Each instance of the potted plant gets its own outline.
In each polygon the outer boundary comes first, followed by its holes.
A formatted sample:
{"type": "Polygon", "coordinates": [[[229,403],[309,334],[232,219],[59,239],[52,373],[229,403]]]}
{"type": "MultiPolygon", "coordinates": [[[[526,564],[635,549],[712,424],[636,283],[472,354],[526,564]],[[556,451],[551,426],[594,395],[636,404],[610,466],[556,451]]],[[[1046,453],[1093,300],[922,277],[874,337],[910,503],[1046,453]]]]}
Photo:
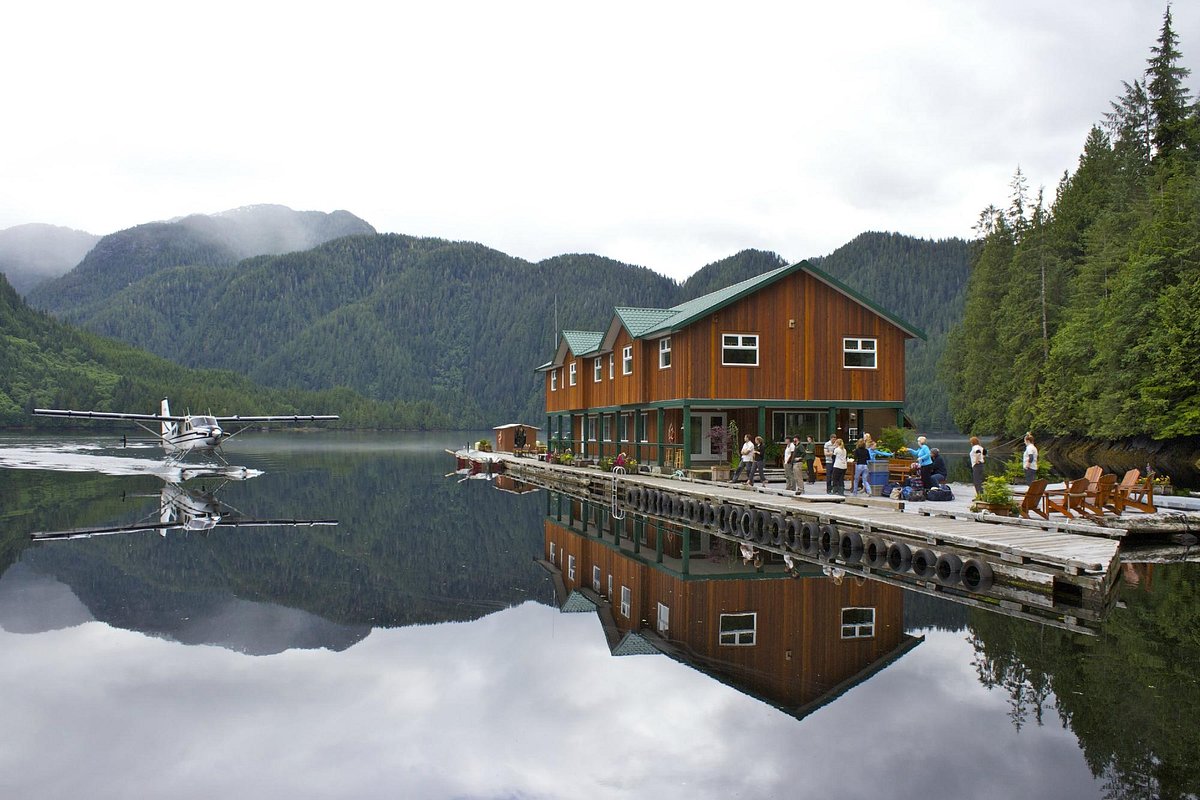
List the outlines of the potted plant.
{"type": "Polygon", "coordinates": [[[720,425],[712,427],[706,436],[711,440],[712,448],[721,458],[723,462],[712,465],[712,480],[726,482],[730,480],[732,468],[726,460],[729,456],[731,444],[735,439],[737,432],[736,423],[731,422],[728,427],[720,425]]]}
{"type": "Polygon", "coordinates": [[[1003,516],[1014,516],[1017,512],[1013,499],[1013,495],[1010,485],[1004,477],[998,476],[993,476],[985,479],[982,493],[975,499],[974,508],[1003,516]]]}

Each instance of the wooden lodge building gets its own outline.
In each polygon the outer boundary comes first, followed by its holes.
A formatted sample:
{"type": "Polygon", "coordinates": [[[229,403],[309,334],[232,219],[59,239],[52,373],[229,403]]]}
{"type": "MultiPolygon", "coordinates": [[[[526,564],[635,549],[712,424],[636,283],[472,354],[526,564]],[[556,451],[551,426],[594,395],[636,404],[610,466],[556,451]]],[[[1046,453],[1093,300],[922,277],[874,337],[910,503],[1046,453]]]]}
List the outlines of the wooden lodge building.
{"type": "Polygon", "coordinates": [[[762,435],[765,442],[779,442],[794,433],[823,443],[831,431],[839,432],[850,448],[862,433],[905,424],[905,341],[926,335],[809,263],[799,261],[667,309],[617,307],[606,331],[562,330],[553,359],[536,369],[544,374],[548,439],[588,458],[624,452],[641,462],[684,469],[724,460],[708,434],[712,427],[736,422],[739,441],[731,445],[736,454],[743,434],[762,435]]]}
{"type": "Polygon", "coordinates": [[[856,577],[831,578],[814,565],[802,564],[799,579],[789,577],[782,565],[769,564],[763,573],[743,564],[735,549],[727,555],[707,558],[687,575],[679,571],[678,546],[680,538],[699,534],[669,523],[650,525],[644,518],[619,520],[577,498],[552,499],[544,530],[543,564],[555,575],[556,594],[561,610],[598,612],[613,655],[666,655],[798,718],[804,717],[897,660],[922,640],[903,632],[904,591],[900,587],[856,577]]]}

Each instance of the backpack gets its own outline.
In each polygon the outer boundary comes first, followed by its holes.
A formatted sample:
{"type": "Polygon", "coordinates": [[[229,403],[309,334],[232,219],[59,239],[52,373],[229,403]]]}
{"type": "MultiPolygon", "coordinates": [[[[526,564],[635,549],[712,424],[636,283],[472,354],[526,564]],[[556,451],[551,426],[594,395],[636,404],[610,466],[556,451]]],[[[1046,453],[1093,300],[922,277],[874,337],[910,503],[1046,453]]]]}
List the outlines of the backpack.
{"type": "Polygon", "coordinates": [[[927,494],[928,501],[950,501],[954,499],[952,491],[949,486],[944,485],[940,485],[931,488],[927,494]]]}

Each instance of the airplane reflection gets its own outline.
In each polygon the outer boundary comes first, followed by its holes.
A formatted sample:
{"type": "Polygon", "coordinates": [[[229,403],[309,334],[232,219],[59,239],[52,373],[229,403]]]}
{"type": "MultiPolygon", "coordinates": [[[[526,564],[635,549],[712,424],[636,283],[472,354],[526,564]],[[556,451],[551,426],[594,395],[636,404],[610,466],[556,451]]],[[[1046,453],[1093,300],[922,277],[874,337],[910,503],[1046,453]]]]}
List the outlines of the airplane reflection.
{"type": "Polygon", "coordinates": [[[202,470],[189,470],[189,477],[218,477],[223,481],[212,490],[190,488],[176,482],[166,482],[158,494],[159,502],[158,508],[136,523],[128,525],[80,528],[57,531],[38,531],[30,534],[31,539],[38,541],[77,539],[116,534],[155,531],[163,536],[173,530],[206,535],[215,528],[262,527],[288,526],[292,527],[337,526],[337,519],[256,518],[247,516],[232,506],[218,499],[215,494],[231,479],[241,479],[219,470],[206,473],[202,470]]]}

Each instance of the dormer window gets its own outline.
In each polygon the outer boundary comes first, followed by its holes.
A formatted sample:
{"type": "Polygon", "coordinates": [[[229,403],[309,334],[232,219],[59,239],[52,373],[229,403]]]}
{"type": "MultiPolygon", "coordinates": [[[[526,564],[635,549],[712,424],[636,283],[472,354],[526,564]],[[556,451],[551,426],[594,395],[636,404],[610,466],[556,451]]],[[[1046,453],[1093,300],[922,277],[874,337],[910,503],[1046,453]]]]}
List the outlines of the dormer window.
{"type": "Polygon", "coordinates": [[[659,340],[659,368],[663,369],[671,367],[671,337],[665,337],[659,340]]]}

